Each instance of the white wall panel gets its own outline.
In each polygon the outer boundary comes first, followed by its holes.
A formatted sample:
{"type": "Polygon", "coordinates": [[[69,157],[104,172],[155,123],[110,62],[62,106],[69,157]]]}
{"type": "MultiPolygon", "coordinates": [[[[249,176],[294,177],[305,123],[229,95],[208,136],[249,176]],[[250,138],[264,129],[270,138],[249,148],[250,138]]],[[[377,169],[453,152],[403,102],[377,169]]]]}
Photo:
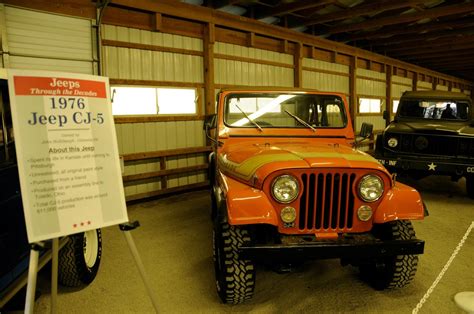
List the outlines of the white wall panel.
{"type": "Polygon", "coordinates": [[[357,94],[364,95],[374,96],[379,97],[386,97],[386,84],[385,80],[387,74],[374,71],[363,69],[356,69],[356,75],[361,76],[377,79],[377,81],[369,79],[363,78],[356,78],[357,94]],[[384,80],[382,82],[378,80],[384,80]]]}
{"type": "MultiPolygon", "coordinates": [[[[195,83],[203,83],[203,58],[199,56],[176,53],[104,46],[103,49],[103,61],[104,75],[117,79],[144,80],[165,81],[195,83]]],[[[199,51],[203,50],[202,40],[189,37],[116,26],[108,25],[102,25],[102,31],[103,39],[181,49],[199,51]]]]}
{"type": "Polygon", "coordinates": [[[307,88],[314,89],[322,91],[329,91],[338,92],[346,94],[349,94],[349,76],[334,75],[336,74],[321,73],[310,71],[303,71],[302,75],[303,81],[303,88],[307,88]]]}
{"type": "Polygon", "coordinates": [[[308,67],[316,69],[331,71],[344,73],[345,74],[349,74],[349,66],[335,63],[328,62],[320,60],[311,59],[307,58],[303,58],[303,62],[302,63],[303,67],[308,67]]]}
{"type": "MultiPolygon", "coordinates": [[[[202,130],[202,120],[192,121],[152,122],[144,123],[116,124],[119,153],[124,154],[140,152],[147,152],[171,149],[191,147],[201,147],[205,145],[205,136],[202,130]]],[[[125,188],[126,196],[135,194],[155,191],[161,188],[160,178],[154,179],[140,182],[140,181],[127,183],[125,188]]],[[[203,164],[206,162],[206,157],[200,154],[180,157],[168,157],[166,163],[166,168],[171,169],[203,164]]],[[[160,164],[159,159],[153,159],[145,162],[140,161],[132,162],[127,162],[125,168],[125,175],[129,175],[160,170],[160,164]]],[[[168,176],[168,187],[173,187],[205,181],[205,174],[202,172],[189,174],[168,176]]]]}
{"type": "MultiPolygon", "coordinates": [[[[341,75],[310,71],[303,70],[302,77],[302,84],[303,88],[316,89],[322,91],[331,91],[349,94],[349,77],[346,75],[341,75]]],[[[309,68],[326,71],[339,72],[342,74],[349,74],[349,66],[317,60],[307,58],[303,58],[302,65],[309,68]]]]}
{"type": "MultiPolygon", "coordinates": [[[[240,61],[215,58],[214,62],[215,66],[215,84],[232,85],[263,86],[278,86],[293,87],[293,69],[271,65],[240,61]]],[[[265,50],[218,42],[214,44],[214,53],[228,56],[243,57],[258,60],[276,62],[291,65],[293,64],[293,57],[291,55],[265,50]]]]}
{"type": "Polygon", "coordinates": [[[165,52],[153,51],[105,46],[103,49],[103,57],[104,75],[114,79],[147,80],[197,83],[203,83],[203,58],[199,56],[181,54],[165,52]]]}
{"type": "Polygon", "coordinates": [[[423,81],[417,81],[417,90],[432,90],[432,83],[423,81]]]}
{"type": "Polygon", "coordinates": [[[385,121],[382,116],[357,116],[355,124],[355,132],[359,132],[361,128],[362,123],[364,122],[373,124],[373,129],[376,130],[381,130],[385,129],[385,121]]]}
{"type": "Polygon", "coordinates": [[[93,59],[93,48],[91,20],[64,16],[5,6],[1,12],[4,16],[5,30],[5,37],[1,39],[5,55],[5,66],[14,68],[44,70],[51,70],[92,74],[95,70],[93,59]]]}
{"type": "Polygon", "coordinates": [[[399,99],[403,93],[403,92],[408,91],[412,91],[412,79],[398,76],[392,76],[392,81],[391,92],[392,98],[397,99],[399,99]],[[396,84],[399,83],[401,84],[396,84]]]}
{"type": "Polygon", "coordinates": [[[448,86],[444,86],[444,85],[437,84],[436,86],[436,90],[444,91],[448,91],[448,86]]]}
{"type": "Polygon", "coordinates": [[[108,40],[120,41],[134,43],[151,45],[167,47],[200,51],[203,51],[203,44],[201,39],[194,38],[158,32],[153,32],[149,31],[117,26],[103,24],[102,27],[102,35],[103,39],[108,40]]]}

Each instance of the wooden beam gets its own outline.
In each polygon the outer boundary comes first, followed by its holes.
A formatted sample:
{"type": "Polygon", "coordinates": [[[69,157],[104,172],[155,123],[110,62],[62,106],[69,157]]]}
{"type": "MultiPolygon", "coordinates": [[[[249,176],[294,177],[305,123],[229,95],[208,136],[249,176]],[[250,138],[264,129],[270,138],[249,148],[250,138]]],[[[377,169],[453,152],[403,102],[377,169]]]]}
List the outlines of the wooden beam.
{"type": "Polygon", "coordinates": [[[472,57],[472,49],[464,49],[460,50],[455,50],[451,51],[449,56],[450,57],[446,58],[446,52],[440,52],[428,53],[428,52],[423,55],[417,56],[409,56],[402,58],[405,60],[415,61],[416,60],[423,62],[427,60],[430,60],[435,59],[440,60],[440,58],[444,59],[449,60],[454,57],[467,56],[471,55],[472,57]]]}
{"type": "Polygon", "coordinates": [[[412,50],[406,51],[401,51],[395,52],[390,50],[386,51],[392,56],[398,58],[403,58],[407,56],[417,56],[415,55],[427,56],[430,54],[440,53],[444,53],[447,57],[452,58],[456,55],[455,51],[460,50],[471,49],[471,52],[474,47],[474,41],[472,42],[466,42],[462,44],[452,44],[438,47],[424,48],[418,48],[415,44],[412,48],[412,50]]]}
{"type": "Polygon", "coordinates": [[[206,188],[209,186],[209,182],[205,180],[205,182],[190,184],[182,186],[170,188],[163,189],[155,191],[142,193],[131,195],[126,196],[126,201],[128,202],[142,199],[160,196],[170,194],[179,193],[177,192],[189,191],[199,189],[206,188]]]}
{"type": "Polygon", "coordinates": [[[377,40],[372,41],[369,45],[364,45],[366,48],[370,46],[372,48],[379,47],[382,49],[391,46],[396,46],[400,48],[401,44],[412,42],[410,43],[427,43],[430,41],[437,41],[444,40],[444,36],[449,39],[458,36],[467,35],[471,35],[474,30],[474,27],[468,27],[460,30],[451,30],[435,32],[432,32],[424,34],[415,34],[407,35],[393,36],[377,40]]]}
{"type": "Polygon", "coordinates": [[[317,16],[310,20],[304,21],[298,25],[294,25],[293,27],[303,26],[307,26],[341,20],[345,19],[349,19],[353,17],[357,17],[363,15],[369,15],[377,12],[409,7],[415,4],[424,2],[421,0],[404,0],[400,1],[386,0],[379,1],[366,3],[364,2],[361,4],[351,8],[343,10],[317,16]]]}
{"type": "Polygon", "coordinates": [[[355,129],[356,127],[355,122],[355,118],[357,110],[358,103],[357,98],[357,78],[356,74],[357,68],[357,56],[353,56],[350,61],[349,72],[349,90],[350,98],[349,109],[353,127],[355,129]]]}
{"type": "Polygon", "coordinates": [[[215,113],[215,101],[214,70],[214,53],[215,31],[215,27],[213,23],[208,23],[205,28],[203,44],[204,52],[203,65],[204,63],[204,85],[205,113],[206,115],[210,114],[215,113]]]}
{"type": "Polygon", "coordinates": [[[256,16],[256,19],[260,19],[271,16],[279,16],[291,13],[297,11],[311,8],[325,4],[329,4],[334,2],[334,0],[319,0],[321,1],[313,0],[300,0],[302,1],[288,2],[283,2],[279,5],[275,6],[275,7],[255,12],[256,16]]]}
{"type": "Polygon", "coordinates": [[[325,32],[327,34],[331,34],[354,31],[373,28],[388,25],[408,23],[428,18],[436,18],[456,14],[472,12],[474,9],[474,2],[467,3],[457,4],[454,5],[437,7],[420,12],[388,17],[372,19],[357,23],[332,27],[325,32]]]}
{"type": "Polygon", "coordinates": [[[473,43],[474,41],[474,35],[470,36],[465,36],[449,38],[450,37],[444,37],[438,40],[424,41],[420,42],[420,41],[414,43],[410,45],[401,45],[389,48],[384,51],[392,53],[410,51],[428,48],[439,49],[437,48],[449,47],[460,44],[473,43]]]}
{"type": "Polygon", "coordinates": [[[159,13],[155,13],[154,26],[154,30],[157,31],[162,31],[163,27],[162,15],[159,13]]]}
{"type": "Polygon", "coordinates": [[[392,71],[393,67],[387,64],[386,69],[386,108],[388,115],[387,119],[384,121],[387,127],[390,123],[390,119],[392,111],[392,71]]]}
{"type": "Polygon", "coordinates": [[[123,176],[122,178],[123,182],[127,182],[154,178],[166,176],[186,173],[205,170],[208,169],[208,164],[199,165],[179,168],[171,169],[166,169],[157,171],[142,173],[131,175],[123,176]]]}
{"type": "Polygon", "coordinates": [[[145,44],[134,43],[128,42],[109,40],[102,40],[102,45],[107,46],[123,48],[137,49],[142,50],[153,51],[168,52],[172,53],[190,55],[199,56],[203,56],[203,52],[195,50],[177,48],[160,46],[145,44]]]}
{"type": "Polygon", "coordinates": [[[301,43],[297,43],[294,55],[294,67],[295,65],[294,72],[294,87],[301,88],[302,86],[302,58],[303,60],[302,53],[303,47],[301,43]]]}
{"type": "Polygon", "coordinates": [[[387,26],[375,31],[363,32],[355,34],[346,35],[338,36],[338,40],[344,42],[350,42],[358,40],[365,39],[385,38],[389,36],[414,33],[422,34],[427,32],[454,29],[464,28],[470,26],[474,26],[474,22],[471,17],[454,20],[452,20],[445,22],[434,21],[424,24],[417,24],[412,26],[400,27],[399,25],[387,26]]]}
{"type": "Polygon", "coordinates": [[[158,151],[146,152],[142,152],[127,154],[122,154],[124,161],[134,161],[139,160],[154,159],[162,157],[174,156],[178,156],[190,154],[194,154],[208,152],[212,151],[212,148],[209,146],[204,146],[202,147],[194,147],[175,149],[158,151]]]}
{"type": "Polygon", "coordinates": [[[417,71],[416,73],[415,71],[413,76],[412,83],[412,89],[413,91],[417,91],[418,75],[417,71]]]}

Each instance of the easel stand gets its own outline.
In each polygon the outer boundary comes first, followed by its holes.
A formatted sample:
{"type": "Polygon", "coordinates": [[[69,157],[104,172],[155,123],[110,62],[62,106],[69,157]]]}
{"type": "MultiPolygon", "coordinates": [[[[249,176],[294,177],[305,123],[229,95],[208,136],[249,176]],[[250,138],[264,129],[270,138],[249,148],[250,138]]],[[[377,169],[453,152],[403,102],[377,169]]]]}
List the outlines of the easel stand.
{"type": "MultiPolygon", "coordinates": [[[[25,306],[25,313],[30,314],[34,313],[35,294],[38,268],[39,255],[40,251],[50,247],[44,242],[31,244],[29,267],[28,272],[28,279],[25,306]]],[[[130,231],[135,229],[140,226],[139,221],[135,221],[119,225],[120,230],[124,233],[128,245],[143,281],[156,313],[158,313],[158,303],[153,293],[150,283],[146,274],[144,266],[137,249],[130,231]]],[[[57,294],[58,272],[58,262],[59,240],[57,238],[52,240],[52,269],[51,292],[51,314],[57,314],[57,294]]]]}
{"type": "Polygon", "coordinates": [[[131,252],[141,276],[147,290],[147,292],[151,300],[156,313],[158,313],[158,303],[154,295],[152,290],[151,285],[146,274],[145,269],[137,249],[130,231],[135,229],[140,226],[139,221],[130,222],[125,224],[120,224],[119,227],[124,234],[131,252]]]}

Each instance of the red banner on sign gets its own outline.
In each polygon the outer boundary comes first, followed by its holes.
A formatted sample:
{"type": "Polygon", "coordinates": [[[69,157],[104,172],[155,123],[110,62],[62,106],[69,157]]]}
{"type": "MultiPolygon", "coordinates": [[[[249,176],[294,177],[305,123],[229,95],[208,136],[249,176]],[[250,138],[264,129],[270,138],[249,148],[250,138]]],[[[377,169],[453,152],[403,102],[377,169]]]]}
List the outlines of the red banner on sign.
{"type": "Polygon", "coordinates": [[[80,96],[87,97],[106,98],[106,86],[105,82],[66,78],[54,77],[39,77],[15,76],[14,79],[15,95],[52,96],[71,96],[78,97],[80,96]]]}

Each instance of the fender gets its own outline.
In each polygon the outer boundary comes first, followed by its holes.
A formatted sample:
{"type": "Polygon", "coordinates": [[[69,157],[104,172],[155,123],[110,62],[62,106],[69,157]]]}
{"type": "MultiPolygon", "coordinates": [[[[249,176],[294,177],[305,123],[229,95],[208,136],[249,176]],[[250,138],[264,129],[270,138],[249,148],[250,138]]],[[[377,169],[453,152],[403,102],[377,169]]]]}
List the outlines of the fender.
{"type": "Polygon", "coordinates": [[[424,218],[425,208],[420,195],[417,190],[397,181],[392,189],[387,193],[375,212],[373,223],[384,223],[396,220],[420,220],[424,218]]]}
{"type": "Polygon", "coordinates": [[[277,215],[271,203],[264,192],[260,190],[246,185],[225,175],[220,172],[220,180],[222,184],[215,193],[218,207],[218,216],[221,221],[226,221],[232,225],[263,224],[269,224],[278,226],[278,220],[277,215]]]}

